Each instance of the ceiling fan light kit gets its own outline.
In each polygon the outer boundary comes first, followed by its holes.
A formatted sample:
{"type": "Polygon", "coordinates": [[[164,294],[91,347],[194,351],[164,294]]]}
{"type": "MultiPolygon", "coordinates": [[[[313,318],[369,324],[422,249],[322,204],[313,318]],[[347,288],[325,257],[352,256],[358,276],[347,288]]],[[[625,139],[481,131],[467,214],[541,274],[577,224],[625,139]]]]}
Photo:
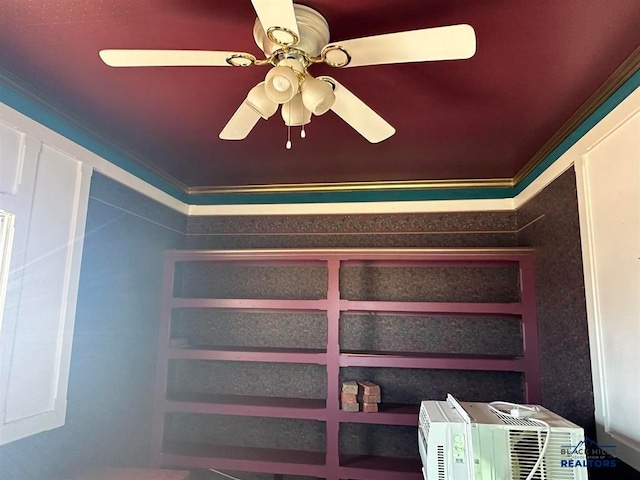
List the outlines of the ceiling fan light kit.
{"type": "Polygon", "coordinates": [[[292,100],[282,106],[281,113],[286,126],[291,127],[303,126],[309,124],[311,121],[312,112],[305,108],[303,101],[302,94],[297,94],[292,100]]]}
{"type": "Polygon", "coordinates": [[[324,63],[331,67],[342,68],[384,64],[468,59],[476,53],[476,39],[474,29],[465,24],[400,32],[329,43],[330,37],[328,22],[320,13],[309,7],[295,4],[290,0],[251,0],[257,16],[253,29],[254,40],[267,57],[261,60],[247,52],[158,50],[101,50],[100,57],[107,65],[115,67],[188,66],[228,66],[243,67],[271,65],[264,81],[253,88],[219,135],[223,140],[240,140],[246,138],[260,118],[267,119],[274,115],[279,104],[286,127],[303,126],[310,122],[312,114],[321,115],[331,110],[370,142],[377,143],[395,134],[395,129],[354,94],[331,77],[312,77],[307,70],[316,63],[324,63]]]}
{"type": "Polygon", "coordinates": [[[261,82],[250,90],[247,96],[246,101],[247,105],[260,115],[265,120],[274,115],[278,108],[279,104],[270,99],[265,90],[265,82],[261,82]]]}
{"type": "Polygon", "coordinates": [[[335,96],[332,85],[325,81],[308,76],[306,77],[300,88],[304,106],[315,115],[319,116],[329,111],[335,102],[335,96]]]}
{"type": "Polygon", "coordinates": [[[288,66],[283,66],[279,65],[270,69],[265,78],[265,90],[268,97],[274,102],[280,104],[284,104],[288,102],[298,93],[299,87],[299,83],[298,76],[294,70],[288,66]]]}

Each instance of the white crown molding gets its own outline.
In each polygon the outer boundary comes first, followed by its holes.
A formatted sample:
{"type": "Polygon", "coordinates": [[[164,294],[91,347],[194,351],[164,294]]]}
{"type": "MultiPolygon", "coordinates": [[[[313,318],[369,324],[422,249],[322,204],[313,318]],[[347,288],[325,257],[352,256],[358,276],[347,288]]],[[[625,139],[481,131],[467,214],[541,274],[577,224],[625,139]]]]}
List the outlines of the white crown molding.
{"type": "Polygon", "coordinates": [[[245,205],[190,205],[188,214],[196,216],[288,215],[357,214],[379,214],[412,213],[461,212],[494,211],[508,211],[513,210],[513,198],[500,199],[446,200],[418,201],[374,202],[309,203],[305,204],[267,204],[245,205]]]}

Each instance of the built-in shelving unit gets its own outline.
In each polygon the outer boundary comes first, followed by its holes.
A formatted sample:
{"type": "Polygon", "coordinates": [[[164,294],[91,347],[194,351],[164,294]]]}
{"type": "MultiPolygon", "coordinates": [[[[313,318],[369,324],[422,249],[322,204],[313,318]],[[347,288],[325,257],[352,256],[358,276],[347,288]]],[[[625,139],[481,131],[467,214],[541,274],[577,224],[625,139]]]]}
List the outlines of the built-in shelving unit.
{"type": "Polygon", "coordinates": [[[202,251],[172,250],[165,253],[164,285],[158,355],[156,395],[154,410],[152,463],[158,466],[270,473],[276,475],[296,475],[337,480],[417,480],[422,479],[420,461],[413,459],[366,455],[352,455],[340,451],[339,433],[341,424],[364,424],[409,427],[418,426],[418,404],[382,403],[378,413],[352,413],[339,410],[340,369],[351,367],[519,372],[524,376],[525,400],[531,403],[539,403],[540,393],[534,283],[534,263],[531,249],[512,249],[419,249],[202,251]],[[522,355],[514,356],[342,349],[340,345],[341,315],[350,314],[417,316],[422,315],[508,316],[520,318],[523,346],[522,355]],[[431,301],[427,298],[416,301],[388,301],[345,298],[341,293],[341,271],[353,268],[517,268],[519,272],[519,301],[500,303],[431,301]],[[326,320],[326,349],[209,345],[171,346],[172,324],[175,309],[199,309],[242,312],[293,312],[322,314],[326,320]],[[173,361],[242,362],[312,365],[319,366],[326,371],[326,398],[294,398],[285,396],[236,395],[187,392],[173,389],[169,383],[170,365],[173,361]],[[176,284],[177,267],[201,262],[225,265],[265,266],[284,269],[301,266],[321,267],[326,270],[326,294],[321,298],[185,298],[176,284]],[[168,415],[183,414],[281,419],[323,422],[326,434],[326,447],[323,452],[270,448],[269,444],[262,448],[177,442],[165,439],[165,423],[168,415]]]}

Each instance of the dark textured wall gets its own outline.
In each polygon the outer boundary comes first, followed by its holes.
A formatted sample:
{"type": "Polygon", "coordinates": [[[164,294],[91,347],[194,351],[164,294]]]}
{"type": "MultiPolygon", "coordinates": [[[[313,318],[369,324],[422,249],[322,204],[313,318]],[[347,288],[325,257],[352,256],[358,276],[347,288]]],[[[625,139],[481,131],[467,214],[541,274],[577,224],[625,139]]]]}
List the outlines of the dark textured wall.
{"type": "Polygon", "coordinates": [[[376,247],[456,247],[515,246],[517,242],[515,230],[516,216],[514,212],[471,212],[465,213],[401,214],[373,215],[299,215],[289,216],[189,217],[187,231],[187,248],[208,248],[231,249],[255,248],[376,247]]]}
{"type": "Polygon", "coordinates": [[[594,432],[593,397],[581,247],[574,171],[570,169],[518,211],[519,244],[536,248],[536,287],[543,402],[545,406],[582,426],[589,432],[594,432]]]}
{"type": "Polygon", "coordinates": [[[147,461],[156,351],[162,252],[167,248],[178,248],[183,245],[186,217],[160,205],[97,174],[93,174],[84,245],[71,365],[66,426],[0,447],[0,479],[5,480],[46,480],[68,478],[70,473],[87,465],[141,466],[147,461]]]}
{"type": "MultiPolygon", "coordinates": [[[[594,406],[585,295],[575,172],[572,167],[520,209],[517,215],[519,245],[534,247],[537,255],[536,282],[537,310],[539,331],[543,405],[583,427],[587,436],[595,440],[594,406]]],[[[604,468],[590,470],[590,479],[595,480],[614,478],[618,480],[640,480],[640,473],[619,461],[615,471],[604,468]]]]}

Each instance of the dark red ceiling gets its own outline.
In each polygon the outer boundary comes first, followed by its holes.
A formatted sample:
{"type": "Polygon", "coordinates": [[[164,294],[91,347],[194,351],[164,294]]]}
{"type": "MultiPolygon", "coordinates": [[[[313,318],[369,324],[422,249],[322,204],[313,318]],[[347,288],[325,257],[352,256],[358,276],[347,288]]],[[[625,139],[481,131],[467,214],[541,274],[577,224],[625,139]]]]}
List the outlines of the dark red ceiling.
{"type": "Polygon", "coordinates": [[[497,178],[512,177],[640,44],[640,7],[637,0],[482,0],[313,0],[302,2],[320,11],[330,23],[332,41],[389,32],[464,23],[472,24],[477,34],[477,53],[471,60],[367,67],[337,70],[324,66],[313,67],[312,74],[331,74],[373,108],[398,130],[395,136],[379,144],[371,145],[331,112],[313,120],[303,141],[295,137],[293,150],[285,151],[286,129],[278,115],[259,123],[247,139],[239,142],[219,141],[218,134],[252,87],[266,74],[266,67],[238,68],[107,68],[98,57],[98,50],[111,48],[240,50],[260,54],[251,34],[255,15],[249,0],[219,1],[197,0],[0,0],[0,66],[42,93],[52,103],[77,116],[88,127],[113,140],[123,148],[191,186],[360,181],[497,178]]]}

